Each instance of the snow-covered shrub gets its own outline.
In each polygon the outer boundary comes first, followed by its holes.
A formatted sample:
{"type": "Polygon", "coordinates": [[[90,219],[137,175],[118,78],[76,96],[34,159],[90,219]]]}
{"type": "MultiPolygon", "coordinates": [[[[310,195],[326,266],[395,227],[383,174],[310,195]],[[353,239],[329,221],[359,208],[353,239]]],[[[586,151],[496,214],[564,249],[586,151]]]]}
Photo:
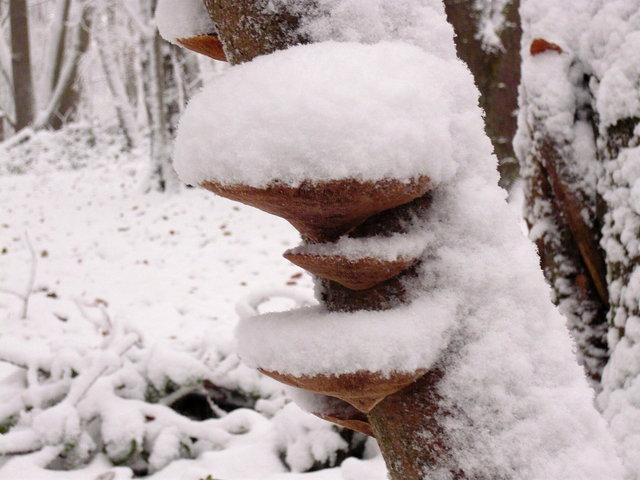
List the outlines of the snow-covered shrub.
{"type": "Polygon", "coordinates": [[[44,315],[40,307],[25,320],[10,312],[2,323],[3,333],[0,344],[0,455],[18,455],[41,451],[48,454],[44,469],[65,470],[80,468],[102,455],[113,465],[127,467],[137,476],[160,471],[176,459],[195,458],[209,451],[223,450],[233,445],[237,436],[275,438],[274,447],[287,468],[301,472],[336,466],[349,456],[362,456],[365,437],[340,429],[303,412],[290,403],[278,384],[242,364],[230,344],[215,339],[195,345],[177,338],[150,343],[125,320],[113,320],[101,300],[89,304],[50,296],[48,300],[60,316],[44,315]]]}
{"type": "Polygon", "coordinates": [[[233,436],[251,431],[256,421],[261,422],[287,402],[279,387],[241,364],[233,353],[204,349],[196,350],[178,340],[148,345],[140,334],[126,327],[126,322],[115,322],[109,316],[104,305],[98,304],[78,306],[77,313],[61,320],[30,318],[24,320],[10,314],[3,324],[3,337],[0,341],[0,357],[5,375],[2,381],[0,420],[4,434],[0,436],[0,453],[7,455],[35,452],[47,447],[55,447],[57,454],[49,467],[68,469],[80,466],[91,460],[96,453],[103,452],[114,465],[126,465],[139,475],[159,470],[177,458],[193,458],[207,450],[225,448],[233,436]],[[219,396],[224,391],[229,397],[257,399],[262,399],[262,414],[243,409],[227,413],[235,408],[229,400],[220,407],[211,401],[207,414],[196,420],[189,418],[189,406],[182,403],[182,414],[171,407],[190,394],[207,402],[207,389],[215,389],[219,396]]]}
{"type": "Polygon", "coordinates": [[[278,449],[286,465],[294,472],[300,472],[313,471],[338,465],[349,455],[361,456],[365,448],[366,436],[352,431],[340,429],[330,423],[310,415],[302,410],[295,403],[289,403],[275,415],[273,421],[276,427],[278,449]]]}
{"type": "Polygon", "coordinates": [[[2,158],[0,165],[0,175],[25,173],[29,171],[46,172],[81,168],[85,167],[98,159],[115,160],[122,158],[126,150],[123,138],[115,126],[104,125],[81,122],[65,125],[61,131],[40,130],[32,133],[26,141],[18,142],[5,149],[0,143],[0,154],[2,158]]]}

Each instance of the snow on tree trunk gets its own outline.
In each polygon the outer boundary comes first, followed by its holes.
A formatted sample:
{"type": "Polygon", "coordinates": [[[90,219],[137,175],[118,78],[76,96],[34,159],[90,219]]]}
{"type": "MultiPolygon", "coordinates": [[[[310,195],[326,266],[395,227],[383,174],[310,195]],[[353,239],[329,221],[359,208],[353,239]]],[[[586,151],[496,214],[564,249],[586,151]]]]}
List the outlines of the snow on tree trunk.
{"type": "Polygon", "coordinates": [[[319,306],[241,319],[237,332],[242,359],[272,377],[314,393],[312,411],[322,417],[376,436],[393,480],[422,480],[426,478],[584,479],[621,478],[621,470],[602,419],[592,406],[592,394],[572,353],[570,339],[561,316],[552,305],[531,244],[523,237],[499,187],[497,170],[470,73],[456,57],[452,31],[440,0],[395,1],[319,0],[312,2],[206,0],[229,60],[236,65],[194,98],[182,119],[176,143],[176,166],[183,180],[287,218],[303,235],[303,244],[285,255],[316,275],[319,306]]]}
{"type": "MultiPolygon", "coordinates": [[[[595,388],[599,389],[602,371],[608,360],[606,314],[608,303],[605,275],[604,254],[599,246],[601,220],[598,209],[600,200],[596,191],[597,167],[595,140],[593,133],[595,119],[592,114],[590,94],[587,89],[588,69],[572,51],[560,52],[552,49],[536,53],[547,32],[536,30],[537,7],[526,1],[523,5],[524,40],[523,45],[523,84],[521,90],[520,128],[517,145],[522,175],[525,180],[526,216],[531,238],[537,244],[546,278],[554,288],[554,300],[566,317],[578,348],[578,356],[595,388]]],[[[549,32],[551,41],[557,41],[555,32],[549,32]]],[[[567,36],[575,31],[567,29],[567,36]]]]}
{"type": "Polygon", "coordinates": [[[11,28],[12,62],[13,82],[15,109],[15,127],[17,131],[30,125],[33,120],[33,86],[29,34],[29,21],[26,0],[9,0],[9,12],[11,28]]]}
{"type": "Polygon", "coordinates": [[[640,219],[636,193],[640,158],[638,124],[640,120],[640,101],[638,84],[640,65],[635,54],[640,44],[640,2],[636,0],[575,1],[558,4],[528,0],[523,3],[523,22],[525,39],[523,43],[524,73],[521,94],[522,108],[518,151],[529,187],[528,216],[533,237],[538,241],[546,271],[554,287],[557,298],[572,327],[587,370],[596,382],[600,368],[604,368],[598,401],[617,441],[630,479],[640,479],[640,462],[637,455],[639,429],[635,421],[639,399],[635,387],[640,377],[640,357],[637,353],[637,343],[640,339],[636,331],[640,297],[637,286],[640,219]],[[604,336],[605,314],[608,321],[608,353],[604,336]],[[600,348],[593,349],[594,343],[600,336],[600,348]]]}

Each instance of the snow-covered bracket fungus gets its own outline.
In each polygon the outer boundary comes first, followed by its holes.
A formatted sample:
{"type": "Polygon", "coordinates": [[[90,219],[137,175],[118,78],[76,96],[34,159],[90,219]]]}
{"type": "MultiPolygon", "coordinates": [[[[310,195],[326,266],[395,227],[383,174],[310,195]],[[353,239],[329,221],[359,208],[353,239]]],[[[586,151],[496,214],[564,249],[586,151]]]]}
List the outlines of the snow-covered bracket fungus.
{"type": "Polygon", "coordinates": [[[162,37],[170,42],[195,52],[220,61],[227,61],[222,43],[218,36],[216,28],[207,13],[204,4],[201,0],[159,0],[156,9],[155,18],[158,29],[162,37]]]}
{"type": "Polygon", "coordinates": [[[244,319],[238,329],[242,357],[265,373],[287,384],[342,399],[365,414],[389,395],[411,383],[428,369],[439,348],[438,341],[448,328],[440,321],[442,331],[408,349],[408,338],[418,326],[406,329],[416,318],[415,306],[399,308],[400,300],[414,300],[413,286],[428,236],[414,220],[437,185],[450,179],[456,170],[448,125],[439,119],[450,117],[450,104],[434,93],[445,89],[442,73],[450,64],[411,45],[396,43],[370,45],[328,42],[291,48],[231,69],[195,98],[182,119],[176,145],[175,167],[184,181],[285,218],[301,233],[304,243],[284,256],[319,277],[324,306],[244,319]],[[298,331],[301,324],[314,324],[323,331],[317,335],[298,331]],[[336,351],[335,332],[351,340],[336,351]],[[389,335],[386,331],[391,321],[399,322],[398,335],[389,335]],[[369,330],[370,341],[352,342],[360,336],[359,330],[369,330]],[[324,366],[317,362],[318,356],[334,359],[324,366]],[[383,61],[391,64],[382,75],[378,66],[383,61]],[[420,358],[408,363],[404,350],[420,358]],[[424,91],[415,91],[415,80],[425,85],[424,91]]]}
{"type": "MultiPolygon", "coordinates": [[[[592,405],[592,394],[575,359],[563,319],[550,300],[533,246],[520,232],[518,220],[506,203],[478,104],[478,92],[468,69],[456,58],[451,28],[446,19],[441,0],[380,1],[380,35],[373,43],[335,42],[321,36],[334,30],[304,25],[317,43],[294,46],[235,65],[213,80],[190,103],[180,123],[173,164],[183,181],[286,218],[302,235],[304,242],[284,255],[316,276],[317,305],[258,315],[246,307],[237,328],[239,352],[245,362],[277,380],[311,393],[305,408],[328,420],[377,437],[392,479],[467,478],[617,480],[622,476],[605,424],[592,405]]],[[[368,31],[375,9],[367,9],[368,2],[329,0],[323,3],[339,12],[357,12],[344,21],[356,31],[368,31]]]]}

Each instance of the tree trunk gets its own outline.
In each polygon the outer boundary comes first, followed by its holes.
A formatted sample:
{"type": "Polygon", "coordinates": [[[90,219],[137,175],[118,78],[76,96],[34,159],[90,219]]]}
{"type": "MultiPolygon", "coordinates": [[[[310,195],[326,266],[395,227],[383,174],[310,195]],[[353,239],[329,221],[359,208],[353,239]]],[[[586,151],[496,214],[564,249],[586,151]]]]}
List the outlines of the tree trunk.
{"type": "MultiPolygon", "coordinates": [[[[529,227],[531,238],[537,245],[544,274],[554,291],[554,301],[565,316],[576,343],[578,357],[595,389],[599,391],[603,370],[609,359],[607,335],[607,312],[609,308],[609,297],[606,274],[605,256],[600,244],[602,236],[602,200],[585,173],[585,164],[597,169],[596,142],[593,132],[597,130],[597,120],[591,104],[593,98],[588,86],[592,79],[582,72],[588,71],[579,58],[568,58],[572,68],[554,70],[555,81],[573,90],[576,100],[564,113],[567,123],[560,128],[544,115],[551,115],[543,108],[536,108],[538,100],[525,82],[521,90],[520,147],[518,152],[525,189],[525,217],[529,227]],[[591,158],[583,151],[575,147],[577,137],[593,151],[591,158]]],[[[537,56],[536,41],[541,45],[553,45],[543,40],[534,39],[526,55],[537,56]]],[[[558,55],[571,55],[553,50],[545,54],[549,60],[558,55]]]]}
{"type": "Polygon", "coordinates": [[[162,50],[162,40],[158,33],[156,32],[149,46],[149,73],[147,89],[150,124],[150,140],[152,168],[150,182],[150,188],[162,191],[176,191],[179,187],[178,180],[171,163],[171,139],[169,133],[169,115],[165,101],[165,77],[167,73],[162,50]]]}
{"type": "Polygon", "coordinates": [[[49,100],[58,82],[62,68],[64,59],[65,41],[67,33],[67,25],[69,18],[69,12],[71,4],[71,0],[58,0],[51,24],[49,37],[47,43],[46,55],[44,61],[44,67],[41,75],[39,93],[38,97],[40,102],[46,104],[49,100]]]}
{"type": "MultiPolygon", "coordinates": [[[[368,413],[368,421],[378,441],[392,480],[424,480],[424,474],[430,470],[449,470],[455,479],[464,479],[451,465],[447,444],[438,421],[443,413],[438,403],[437,386],[443,375],[441,368],[435,367],[417,381],[396,393],[387,397],[368,413]]],[[[307,43],[308,39],[294,32],[300,19],[284,8],[274,12],[265,8],[269,0],[204,0],[217,29],[231,63],[237,64],[249,61],[258,56],[301,43],[307,43]],[[245,21],[248,15],[252,21],[245,21]]],[[[315,278],[320,287],[322,301],[330,311],[384,310],[396,307],[405,301],[407,296],[405,281],[415,275],[415,269],[409,269],[397,276],[363,291],[354,291],[332,281],[315,278]]],[[[402,230],[403,219],[408,220],[424,211],[430,204],[430,194],[423,197],[377,215],[351,233],[360,237],[372,237],[384,232],[402,230]]],[[[314,240],[321,242],[331,240],[330,235],[321,235],[314,240]]],[[[338,419],[340,424],[349,425],[354,418],[338,419]]],[[[345,410],[351,410],[345,403],[345,410]]]]}
{"type": "Polygon", "coordinates": [[[513,141],[517,128],[518,90],[520,82],[520,46],[522,31],[519,13],[520,0],[511,0],[505,5],[503,27],[501,31],[497,32],[499,45],[487,45],[480,36],[482,12],[476,7],[477,2],[462,0],[444,0],[448,21],[453,25],[456,34],[455,38],[458,56],[469,66],[481,94],[480,103],[485,112],[486,131],[492,142],[499,161],[499,169],[501,176],[501,186],[509,190],[520,174],[513,146],[513,141]]]}
{"type": "Polygon", "coordinates": [[[74,112],[78,104],[81,86],[77,82],[77,74],[79,61],[89,47],[90,41],[90,32],[93,13],[93,6],[88,4],[82,6],[82,13],[78,15],[77,22],[72,31],[73,37],[71,46],[67,50],[61,72],[56,73],[56,81],[55,88],[49,103],[52,112],[47,121],[47,126],[55,130],[60,129],[74,112]]]}
{"type": "Polygon", "coordinates": [[[11,32],[12,58],[13,83],[14,93],[16,131],[24,128],[32,123],[34,114],[33,105],[33,85],[31,64],[27,0],[10,0],[9,5],[11,32]]]}
{"type": "Polygon", "coordinates": [[[130,149],[139,144],[139,130],[136,121],[132,104],[138,104],[130,96],[126,88],[113,47],[114,39],[111,31],[116,27],[113,18],[113,3],[105,2],[100,8],[99,12],[104,19],[104,23],[99,31],[94,34],[94,38],[98,47],[98,55],[104,74],[107,86],[112,97],[119,127],[124,137],[126,149],[130,149]]]}

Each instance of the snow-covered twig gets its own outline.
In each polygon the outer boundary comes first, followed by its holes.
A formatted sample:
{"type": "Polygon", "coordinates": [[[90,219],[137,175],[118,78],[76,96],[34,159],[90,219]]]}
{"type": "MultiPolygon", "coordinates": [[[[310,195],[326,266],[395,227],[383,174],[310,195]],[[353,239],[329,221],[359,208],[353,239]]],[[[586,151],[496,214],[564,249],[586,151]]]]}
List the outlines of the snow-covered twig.
{"type": "Polygon", "coordinates": [[[27,141],[31,137],[32,137],[35,131],[32,127],[26,127],[21,130],[17,132],[12,136],[0,144],[0,150],[8,150],[12,148],[23,142],[27,141]]]}
{"type": "Polygon", "coordinates": [[[308,292],[301,289],[268,288],[266,289],[256,289],[236,303],[236,312],[241,319],[253,317],[260,314],[259,307],[263,304],[274,298],[285,298],[294,301],[298,307],[309,306],[314,304],[315,300],[308,292]]]}
{"type": "MultiPolygon", "coordinates": [[[[112,366],[101,357],[95,361],[89,370],[78,377],[73,384],[65,401],[75,406],[81,401],[98,379],[107,373],[112,366]]],[[[113,353],[119,358],[123,357],[139,340],[139,335],[131,333],[125,336],[113,353]]]]}
{"type": "Polygon", "coordinates": [[[30,274],[23,293],[16,292],[16,291],[4,288],[0,288],[0,293],[2,293],[14,296],[18,298],[22,301],[21,318],[26,319],[28,314],[28,310],[30,298],[33,292],[37,270],[37,256],[34,248],[29,236],[28,232],[25,232],[24,238],[30,254],[31,261],[30,274]]]}
{"type": "Polygon", "coordinates": [[[31,266],[29,279],[26,287],[24,295],[23,306],[21,318],[26,319],[28,312],[29,300],[34,288],[35,281],[37,270],[37,256],[34,248],[29,236],[28,232],[25,232],[25,241],[30,253],[31,261],[31,266]]]}

